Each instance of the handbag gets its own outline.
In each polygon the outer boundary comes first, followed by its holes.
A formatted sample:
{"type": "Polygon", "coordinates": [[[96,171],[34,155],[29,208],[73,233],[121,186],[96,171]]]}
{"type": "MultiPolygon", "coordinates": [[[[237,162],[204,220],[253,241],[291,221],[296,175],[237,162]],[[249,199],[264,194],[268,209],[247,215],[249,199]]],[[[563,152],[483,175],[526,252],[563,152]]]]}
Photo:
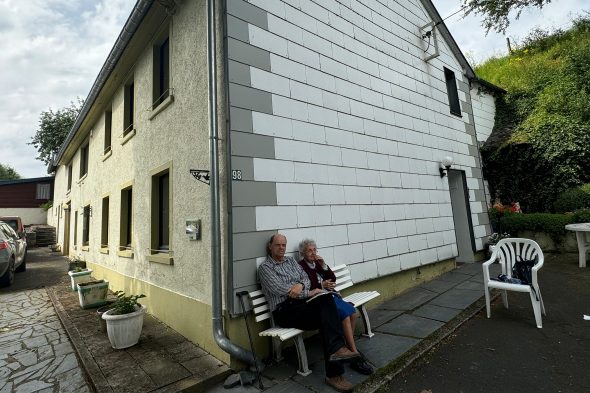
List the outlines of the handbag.
{"type": "Polygon", "coordinates": [[[520,279],[522,284],[528,285],[532,285],[532,267],[535,266],[538,261],[538,255],[533,259],[528,260],[524,259],[520,256],[517,256],[514,264],[512,268],[512,277],[520,279]]]}

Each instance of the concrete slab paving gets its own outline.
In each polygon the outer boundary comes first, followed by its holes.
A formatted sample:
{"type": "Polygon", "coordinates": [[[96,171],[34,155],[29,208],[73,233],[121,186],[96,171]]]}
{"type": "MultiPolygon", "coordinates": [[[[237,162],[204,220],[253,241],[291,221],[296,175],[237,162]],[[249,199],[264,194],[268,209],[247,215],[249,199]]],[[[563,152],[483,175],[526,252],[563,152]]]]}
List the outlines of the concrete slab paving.
{"type": "Polygon", "coordinates": [[[434,305],[430,304],[426,304],[413,312],[412,314],[418,316],[431,319],[436,320],[443,322],[448,322],[459,314],[462,310],[458,309],[439,306],[434,305]]]}
{"type": "Polygon", "coordinates": [[[372,327],[373,330],[378,327],[390,321],[403,313],[405,311],[399,310],[395,311],[384,309],[378,307],[368,311],[369,316],[372,327]]]}
{"type": "Polygon", "coordinates": [[[384,302],[379,307],[380,309],[391,310],[401,310],[403,311],[412,310],[426,303],[438,295],[437,293],[420,287],[410,289],[397,297],[384,302]]]}
{"type": "Polygon", "coordinates": [[[459,309],[463,309],[470,305],[483,296],[483,291],[465,290],[453,288],[448,291],[442,294],[435,299],[432,300],[430,304],[446,307],[459,309]]]}
{"type": "Polygon", "coordinates": [[[446,281],[439,278],[430,281],[422,284],[418,287],[430,291],[435,292],[439,294],[444,292],[452,288],[458,284],[451,281],[446,281]]]}
{"type": "Polygon", "coordinates": [[[383,367],[416,345],[421,340],[413,338],[396,336],[381,333],[376,333],[374,338],[358,342],[357,346],[359,349],[371,363],[378,367],[383,367]]]}
{"type": "Polygon", "coordinates": [[[445,323],[431,319],[409,314],[403,314],[384,325],[378,328],[379,332],[402,336],[421,338],[427,337],[435,331],[439,329],[445,323]]]}

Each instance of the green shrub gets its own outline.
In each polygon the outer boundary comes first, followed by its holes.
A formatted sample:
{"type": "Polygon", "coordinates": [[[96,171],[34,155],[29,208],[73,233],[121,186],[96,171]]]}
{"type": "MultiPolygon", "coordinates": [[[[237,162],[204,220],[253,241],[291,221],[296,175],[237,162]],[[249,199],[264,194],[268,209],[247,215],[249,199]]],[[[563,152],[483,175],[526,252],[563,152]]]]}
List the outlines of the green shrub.
{"type": "Polygon", "coordinates": [[[552,238],[554,242],[559,242],[567,232],[565,226],[569,224],[576,223],[590,222],[590,209],[578,211],[570,214],[560,214],[542,213],[520,214],[517,213],[505,214],[500,218],[500,224],[502,230],[510,233],[516,236],[523,231],[545,232],[552,238]]]}
{"type": "Polygon", "coordinates": [[[559,195],[555,203],[555,210],[558,212],[571,212],[576,210],[590,208],[590,183],[579,187],[570,189],[559,195]]]}

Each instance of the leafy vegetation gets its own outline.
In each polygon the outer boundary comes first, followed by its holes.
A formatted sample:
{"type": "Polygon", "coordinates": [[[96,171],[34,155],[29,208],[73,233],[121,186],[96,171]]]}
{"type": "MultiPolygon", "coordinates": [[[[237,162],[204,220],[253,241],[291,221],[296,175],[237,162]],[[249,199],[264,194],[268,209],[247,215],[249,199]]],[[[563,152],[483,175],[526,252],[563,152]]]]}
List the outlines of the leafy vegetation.
{"type": "Polygon", "coordinates": [[[579,187],[570,189],[561,194],[557,199],[555,203],[555,210],[558,212],[571,212],[576,210],[585,209],[590,209],[590,184],[586,184],[579,187]]]}
{"type": "Polygon", "coordinates": [[[0,163],[0,180],[14,180],[19,179],[21,178],[19,174],[11,167],[7,165],[4,165],[0,163]]]}
{"type": "Polygon", "coordinates": [[[559,242],[566,233],[565,225],[576,223],[590,222],[590,210],[582,210],[577,212],[568,214],[536,213],[527,214],[509,213],[505,213],[499,220],[499,225],[502,231],[508,232],[517,236],[520,232],[525,231],[543,232],[548,234],[554,241],[559,242]]]}
{"type": "Polygon", "coordinates": [[[479,76],[505,89],[509,92],[496,100],[496,121],[493,136],[482,149],[484,174],[488,180],[493,199],[498,198],[504,202],[519,201],[524,212],[553,212],[555,199],[566,190],[590,182],[590,13],[573,21],[573,27],[567,31],[557,30],[550,32],[536,29],[508,56],[490,59],[475,70],[479,76]]]}
{"type": "Polygon", "coordinates": [[[39,121],[39,127],[29,144],[33,145],[37,150],[39,154],[36,158],[48,165],[49,165],[53,157],[58,151],[75,122],[78,115],[83,105],[83,101],[79,97],[77,103],[72,102],[70,106],[60,109],[55,112],[51,109],[42,112],[39,121]]]}
{"type": "Polygon", "coordinates": [[[137,295],[127,295],[122,291],[116,291],[114,294],[118,297],[112,305],[113,313],[114,315],[127,314],[131,313],[135,311],[137,306],[139,306],[138,299],[147,297],[143,294],[137,295]]]}
{"type": "Polygon", "coordinates": [[[510,24],[508,17],[511,11],[516,11],[515,18],[518,19],[524,8],[533,6],[541,8],[545,5],[550,3],[552,0],[462,0],[467,14],[474,12],[484,17],[482,24],[488,32],[492,29],[502,34],[510,24]]]}

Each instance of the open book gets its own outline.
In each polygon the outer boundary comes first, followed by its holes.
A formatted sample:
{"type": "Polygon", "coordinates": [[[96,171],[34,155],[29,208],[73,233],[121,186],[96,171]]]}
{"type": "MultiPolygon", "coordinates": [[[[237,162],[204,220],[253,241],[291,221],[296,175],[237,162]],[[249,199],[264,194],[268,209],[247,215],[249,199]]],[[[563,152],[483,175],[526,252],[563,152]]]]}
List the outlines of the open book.
{"type": "Polygon", "coordinates": [[[325,291],[317,294],[310,298],[306,299],[306,302],[309,302],[321,296],[326,295],[335,295],[339,297],[340,297],[340,294],[338,292],[332,291],[325,291]]]}

